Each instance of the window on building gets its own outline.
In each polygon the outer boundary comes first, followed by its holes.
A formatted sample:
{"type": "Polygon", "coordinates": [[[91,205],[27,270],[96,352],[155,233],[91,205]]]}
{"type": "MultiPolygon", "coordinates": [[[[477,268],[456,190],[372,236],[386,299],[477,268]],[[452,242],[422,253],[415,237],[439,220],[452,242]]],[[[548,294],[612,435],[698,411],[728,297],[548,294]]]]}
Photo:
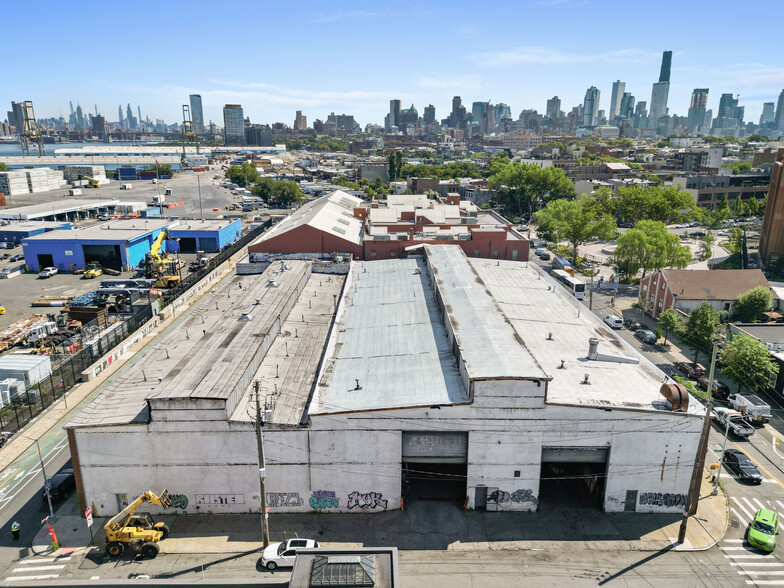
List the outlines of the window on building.
{"type": "Polygon", "coordinates": [[[657,310],[658,312],[662,312],[663,308],[663,299],[659,299],[657,305],[657,310]]]}
{"type": "Polygon", "coordinates": [[[392,250],[391,252],[390,250],[390,258],[392,258],[396,257],[396,251],[392,250]]]}
{"type": "Polygon", "coordinates": [[[665,288],[665,284],[663,281],[661,284],[661,290],[664,290],[665,288]]]}
{"type": "Polygon", "coordinates": [[[497,249],[493,249],[492,252],[492,258],[494,259],[498,259],[499,257],[499,250],[497,249]]]}
{"type": "Polygon", "coordinates": [[[512,250],[511,255],[512,260],[518,260],[518,250],[512,250]]]}
{"type": "Polygon", "coordinates": [[[473,254],[475,258],[479,258],[480,256],[480,251],[479,249],[475,249],[473,254]]]}
{"type": "Polygon", "coordinates": [[[647,284],[643,284],[642,289],[643,292],[647,292],[648,288],[647,284]]]}
{"type": "Polygon", "coordinates": [[[374,250],[373,249],[370,253],[370,257],[373,258],[375,258],[377,255],[376,251],[374,250]]]}

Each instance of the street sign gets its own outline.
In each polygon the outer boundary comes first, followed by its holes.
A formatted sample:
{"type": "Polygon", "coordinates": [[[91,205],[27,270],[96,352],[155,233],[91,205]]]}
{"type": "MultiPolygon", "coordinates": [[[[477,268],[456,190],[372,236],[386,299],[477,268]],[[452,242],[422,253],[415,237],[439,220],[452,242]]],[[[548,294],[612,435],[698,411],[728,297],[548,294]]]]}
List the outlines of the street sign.
{"type": "Polygon", "coordinates": [[[93,520],[91,512],[91,507],[87,507],[86,512],[85,510],[85,515],[88,527],[91,527],[93,523],[93,520]]]}
{"type": "Polygon", "coordinates": [[[51,490],[52,485],[51,478],[47,478],[45,481],[45,485],[44,487],[46,492],[49,493],[51,490]]]}

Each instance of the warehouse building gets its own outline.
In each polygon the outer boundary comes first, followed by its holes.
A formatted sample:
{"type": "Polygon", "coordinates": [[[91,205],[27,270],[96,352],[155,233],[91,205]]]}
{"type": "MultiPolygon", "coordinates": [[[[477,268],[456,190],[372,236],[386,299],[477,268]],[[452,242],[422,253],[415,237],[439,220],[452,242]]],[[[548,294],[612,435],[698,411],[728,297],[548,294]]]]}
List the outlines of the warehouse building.
{"type": "Polygon", "coordinates": [[[84,229],[68,231],[52,231],[27,238],[22,241],[25,262],[31,270],[36,272],[45,267],[54,267],[66,272],[84,268],[89,262],[98,262],[104,267],[125,271],[137,266],[144,259],[161,230],[179,222],[156,219],[133,219],[114,221],[84,229]]]}
{"type": "Polygon", "coordinates": [[[697,402],[674,412],[659,392],[667,377],[533,264],[467,257],[459,247],[425,245],[421,254],[407,259],[352,263],[347,275],[327,274],[334,266],[303,261],[274,262],[260,275],[238,275],[224,282],[165,335],[66,426],[81,505],[101,515],[117,512],[129,499],[150,488],[169,488],[180,512],[259,512],[260,500],[254,419],[254,381],[259,383],[264,425],[267,499],[273,513],[305,511],[372,512],[401,508],[402,500],[441,500],[481,510],[528,510],[577,503],[605,511],[680,512],[684,506],[704,412],[697,402]]]}
{"type": "Polygon", "coordinates": [[[113,213],[120,202],[116,199],[94,200],[86,200],[66,199],[48,203],[44,203],[0,210],[0,220],[42,220],[55,221],[59,220],[68,221],[81,220],[103,214],[113,213]]]}
{"type": "Polygon", "coordinates": [[[216,253],[233,243],[241,237],[242,228],[240,219],[233,220],[202,220],[184,221],[169,232],[170,237],[177,241],[168,241],[167,246],[167,251],[179,251],[183,253],[194,253],[199,250],[208,253],[216,253]]]}
{"type": "Polygon", "coordinates": [[[69,230],[73,229],[73,224],[69,222],[51,221],[24,221],[20,222],[10,223],[0,227],[0,242],[9,242],[20,243],[25,238],[55,230],[69,230]]]}

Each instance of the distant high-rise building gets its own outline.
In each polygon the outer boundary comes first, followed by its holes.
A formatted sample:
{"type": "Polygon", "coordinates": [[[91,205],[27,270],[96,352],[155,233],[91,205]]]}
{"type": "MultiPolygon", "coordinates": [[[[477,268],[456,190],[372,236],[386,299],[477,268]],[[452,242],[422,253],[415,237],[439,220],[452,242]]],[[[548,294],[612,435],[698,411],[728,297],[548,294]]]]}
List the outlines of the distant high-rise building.
{"type": "Polygon", "coordinates": [[[17,134],[22,133],[24,121],[24,114],[23,103],[13,102],[12,100],[11,105],[11,110],[7,112],[8,123],[15,127],[15,131],[17,134]]]}
{"type": "Polygon", "coordinates": [[[626,119],[630,119],[634,116],[635,97],[629,92],[624,92],[621,99],[617,114],[617,118],[626,119]]]}
{"type": "Polygon", "coordinates": [[[485,111],[488,107],[490,103],[488,102],[475,101],[472,105],[472,117],[475,122],[481,122],[483,116],[485,111]]]}
{"type": "Polygon", "coordinates": [[[435,111],[435,107],[430,103],[424,110],[423,120],[425,125],[431,124],[435,123],[436,118],[435,111]]]}
{"type": "Polygon", "coordinates": [[[410,108],[400,110],[397,116],[397,126],[401,128],[401,130],[410,126],[415,126],[417,123],[419,117],[418,112],[413,103],[412,102],[410,108]]]}
{"type": "Polygon", "coordinates": [[[143,120],[141,114],[140,105],[137,105],[137,111],[138,115],[137,124],[138,122],[137,127],[139,130],[142,130],[142,124],[143,120]]]}
{"type": "Polygon", "coordinates": [[[296,113],[294,125],[294,130],[299,131],[303,131],[307,130],[307,117],[302,114],[302,111],[298,110],[296,113]]]}
{"type": "Polygon", "coordinates": [[[106,140],[107,132],[107,127],[105,118],[103,116],[96,114],[92,119],[91,124],[93,132],[98,135],[103,139],[101,140],[106,140]]]}
{"type": "Polygon", "coordinates": [[[245,134],[244,113],[241,105],[237,104],[226,104],[223,109],[224,123],[224,140],[227,145],[242,145],[245,141],[245,134]]]}
{"type": "Polygon", "coordinates": [[[704,134],[705,128],[705,116],[709,90],[708,88],[695,88],[692,94],[690,106],[688,113],[687,124],[689,133],[693,135],[704,134]]]}
{"type": "Polygon", "coordinates": [[[399,124],[399,117],[401,110],[401,100],[397,99],[390,100],[389,123],[389,127],[395,126],[396,128],[399,124]]]}
{"type": "Polygon", "coordinates": [[[586,92],[583,105],[583,126],[597,126],[598,122],[600,91],[595,86],[591,86],[586,92]]]}
{"type": "Polygon", "coordinates": [[[511,119],[511,110],[510,106],[504,103],[500,103],[493,106],[495,121],[496,125],[499,125],[501,120],[505,118],[511,119]]]}
{"type": "Polygon", "coordinates": [[[784,91],[783,89],[778,98],[777,104],[776,108],[774,121],[778,130],[784,130],[784,91]]]}
{"type": "Polygon", "coordinates": [[[613,83],[612,89],[611,100],[609,110],[609,121],[612,122],[615,117],[618,116],[623,96],[625,92],[625,83],[618,80],[613,83]]]}
{"type": "Polygon", "coordinates": [[[78,103],[76,110],[76,124],[78,129],[83,129],[85,128],[83,111],[82,110],[80,105],[78,103]]]}
{"type": "Polygon", "coordinates": [[[660,72],[659,82],[670,82],[670,77],[672,58],[672,51],[664,51],[663,54],[661,67],[660,72]]]}
{"type": "Polygon", "coordinates": [[[454,96],[452,102],[452,108],[451,115],[456,116],[462,104],[462,101],[460,96],[454,96]]]}
{"type": "Polygon", "coordinates": [[[121,129],[125,128],[124,118],[123,115],[122,107],[123,106],[119,105],[118,110],[118,123],[121,129]]]}
{"type": "Polygon", "coordinates": [[[760,125],[764,125],[775,121],[775,103],[771,102],[763,103],[763,108],[759,123],[760,125]]]}
{"type": "Polygon", "coordinates": [[[561,109],[561,99],[557,96],[555,96],[547,101],[546,106],[546,117],[553,119],[559,118],[561,109]]]}
{"type": "Polygon", "coordinates": [[[743,125],[743,120],[745,107],[738,105],[738,99],[734,97],[732,93],[725,93],[721,95],[717,117],[713,120],[713,128],[712,133],[716,135],[729,135],[740,136],[743,125]]]}
{"type": "Polygon", "coordinates": [[[200,95],[197,94],[193,94],[189,96],[191,118],[193,125],[193,129],[196,135],[204,135],[205,131],[202,99],[200,95]]]}

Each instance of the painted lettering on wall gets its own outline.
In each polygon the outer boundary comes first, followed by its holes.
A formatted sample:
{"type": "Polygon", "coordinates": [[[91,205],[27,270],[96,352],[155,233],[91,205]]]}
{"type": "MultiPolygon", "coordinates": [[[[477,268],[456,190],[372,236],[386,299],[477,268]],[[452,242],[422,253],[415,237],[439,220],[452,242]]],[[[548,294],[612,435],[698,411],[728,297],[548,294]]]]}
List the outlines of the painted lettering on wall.
{"type": "Polygon", "coordinates": [[[518,489],[511,494],[510,498],[513,502],[520,503],[528,502],[535,503],[537,502],[536,498],[535,498],[531,489],[518,489]]]}
{"type": "Polygon", "coordinates": [[[348,495],[348,508],[352,509],[356,507],[374,509],[378,508],[387,509],[388,500],[382,499],[382,494],[373,492],[365,493],[354,491],[348,495]]]}
{"type": "Polygon", "coordinates": [[[511,493],[495,488],[487,496],[487,503],[501,504],[510,502],[521,503],[530,502],[536,504],[537,500],[531,489],[518,489],[511,493]]]}
{"type": "Polygon", "coordinates": [[[268,506],[273,507],[295,507],[302,506],[303,502],[298,493],[294,492],[287,493],[281,492],[267,492],[267,498],[268,506]]]}
{"type": "Polygon", "coordinates": [[[195,494],[195,501],[197,505],[223,505],[244,504],[244,494],[195,494]]]}
{"type": "Polygon", "coordinates": [[[311,508],[317,509],[338,508],[339,501],[334,491],[326,491],[321,490],[317,491],[314,491],[309,501],[311,508]]]}
{"type": "Polygon", "coordinates": [[[640,505],[647,505],[665,507],[686,507],[687,497],[685,494],[664,493],[650,492],[646,493],[644,492],[639,494],[639,501],[640,505]]]}
{"type": "Polygon", "coordinates": [[[189,502],[187,496],[183,494],[170,494],[171,504],[171,508],[175,508],[186,509],[189,502]]]}

